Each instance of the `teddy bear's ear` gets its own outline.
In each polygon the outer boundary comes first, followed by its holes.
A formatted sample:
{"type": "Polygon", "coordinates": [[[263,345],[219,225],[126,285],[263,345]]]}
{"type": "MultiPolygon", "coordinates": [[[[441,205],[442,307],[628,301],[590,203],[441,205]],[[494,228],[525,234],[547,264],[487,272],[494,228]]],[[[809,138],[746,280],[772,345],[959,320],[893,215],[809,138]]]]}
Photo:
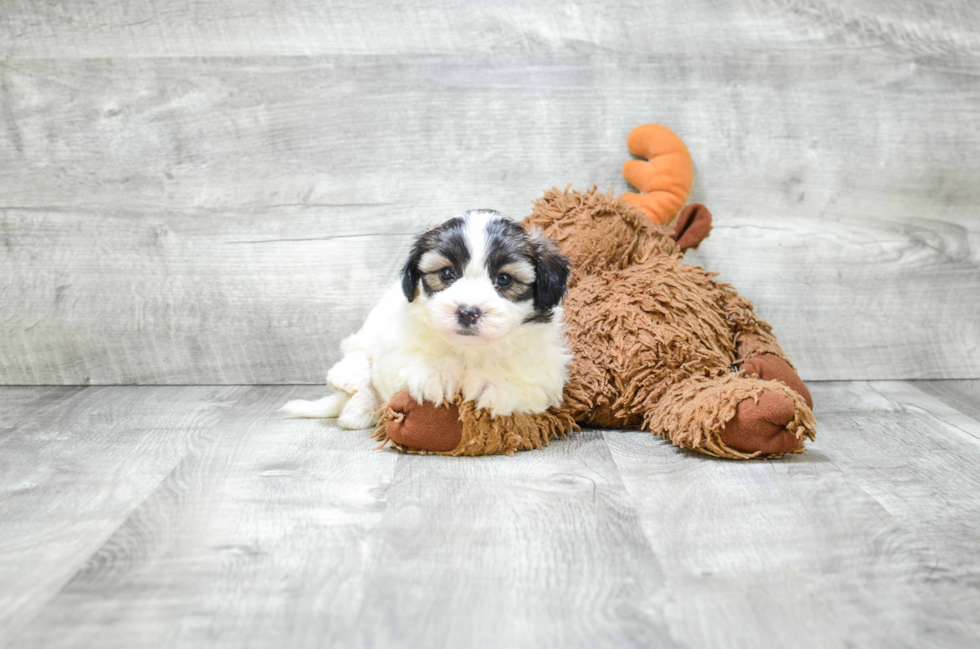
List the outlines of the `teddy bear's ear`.
{"type": "Polygon", "coordinates": [[[693,203],[684,207],[678,215],[672,227],[671,235],[675,240],[679,249],[683,251],[697,247],[709,235],[712,225],[712,216],[709,210],[703,204],[693,203]]]}
{"type": "Polygon", "coordinates": [[[561,302],[567,291],[567,283],[570,272],[570,262],[560,251],[556,244],[539,232],[532,234],[532,244],[534,248],[534,262],[536,275],[534,289],[534,305],[536,310],[543,312],[551,310],[561,302]]]}

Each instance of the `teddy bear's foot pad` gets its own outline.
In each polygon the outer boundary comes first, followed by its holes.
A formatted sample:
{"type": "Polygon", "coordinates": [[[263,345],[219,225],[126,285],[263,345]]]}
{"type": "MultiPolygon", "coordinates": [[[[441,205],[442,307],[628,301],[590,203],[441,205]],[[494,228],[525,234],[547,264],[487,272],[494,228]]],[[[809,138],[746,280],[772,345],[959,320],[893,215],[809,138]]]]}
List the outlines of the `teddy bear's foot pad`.
{"type": "Polygon", "coordinates": [[[782,382],[801,396],[809,408],[813,409],[813,402],[809,390],[794,369],[783,359],[772,354],[763,354],[746,360],[742,366],[745,375],[759,378],[763,380],[772,380],[782,382]]]}
{"type": "Polygon", "coordinates": [[[457,447],[462,437],[463,427],[458,408],[454,405],[438,407],[428,402],[418,403],[406,392],[401,392],[392,397],[389,408],[402,416],[387,423],[387,435],[395,443],[404,448],[418,451],[445,452],[451,451],[457,447]]]}
{"type": "Polygon", "coordinates": [[[738,405],[735,415],[719,433],[724,443],[732,449],[746,453],[760,453],[764,455],[778,455],[796,451],[804,442],[786,427],[795,417],[795,402],[785,394],[767,390],[759,394],[757,400],[750,398],[742,400],[738,405]]]}

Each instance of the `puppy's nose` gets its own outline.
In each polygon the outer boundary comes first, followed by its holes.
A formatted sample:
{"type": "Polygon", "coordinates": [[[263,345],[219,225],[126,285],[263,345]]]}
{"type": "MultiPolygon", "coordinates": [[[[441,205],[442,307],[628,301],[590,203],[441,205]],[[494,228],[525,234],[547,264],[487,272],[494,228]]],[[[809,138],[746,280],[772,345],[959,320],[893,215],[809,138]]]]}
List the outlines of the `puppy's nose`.
{"type": "Polygon", "coordinates": [[[459,306],[456,311],[457,318],[459,323],[464,326],[467,327],[474,325],[480,317],[481,313],[480,309],[470,306],[459,306]]]}

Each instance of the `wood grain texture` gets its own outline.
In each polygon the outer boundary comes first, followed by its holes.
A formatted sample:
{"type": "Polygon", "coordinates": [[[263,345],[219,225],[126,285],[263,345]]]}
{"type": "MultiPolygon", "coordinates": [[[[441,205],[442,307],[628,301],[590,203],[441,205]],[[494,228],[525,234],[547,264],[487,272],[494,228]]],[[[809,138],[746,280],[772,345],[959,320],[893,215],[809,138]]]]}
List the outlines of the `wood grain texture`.
{"type": "Polygon", "coordinates": [[[229,647],[672,646],[683,647],[974,646],[980,639],[980,567],[976,547],[980,523],[980,421],[931,396],[911,382],[814,384],[820,429],[808,453],[775,461],[728,462],[683,452],[646,433],[584,431],[538,451],[494,458],[446,458],[375,451],[366,431],[341,431],[329,421],[283,419],[275,410],[288,398],[315,396],[311,387],[208,387],[0,388],[0,604],[0,647],[229,647]]]}
{"type": "Polygon", "coordinates": [[[950,407],[975,419],[980,420],[980,379],[970,381],[918,381],[914,383],[915,387],[938,399],[950,407]]]}
{"type": "Polygon", "coordinates": [[[689,142],[698,174],[692,199],[707,203],[716,215],[715,231],[692,257],[736,285],[771,323],[805,379],[967,378],[980,376],[980,187],[980,130],[980,13],[974,3],[787,1],[659,3],[432,3],[389,10],[372,3],[176,3],[165,13],[143,2],[50,4],[26,1],[9,4],[0,20],[0,155],[12,162],[0,170],[0,382],[11,384],[134,383],[316,383],[337,356],[336,347],[396,273],[412,232],[473,206],[493,206],[520,217],[543,189],[554,186],[627,188],[619,175],[628,129],[649,120],[669,124],[689,142]]]}
{"type": "Polygon", "coordinates": [[[851,483],[873,496],[920,545],[922,566],[912,584],[931,596],[930,603],[922,606],[933,615],[927,623],[938,643],[973,645],[980,629],[980,555],[976,551],[976,539],[980,537],[980,500],[973,496],[980,491],[980,475],[976,471],[980,449],[980,421],[941,402],[905,382],[873,382],[866,386],[832,385],[825,396],[828,413],[823,419],[830,424],[827,442],[836,449],[835,462],[851,483]]]}
{"type": "Polygon", "coordinates": [[[244,389],[239,387],[147,388],[4,388],[0,393],[0,602],[0,646],[4,646],[20,629],[25,627],[154,490],[186,453],[199,443],[204,432],[216,422],[222,409],[234,403],[244,389]]]}
{"type": "Polygon", "coordinates": [[[361,646],[453,647],[474,646],[525,647],[674,646],[664,623],[664,608],[670,596],[663,589],[662,568],[641,533],[636,517],[601,434],[587,431],[537,452],[490,458],[458,458],[402,457],[387,495],[388,508],[380,528],[378,552],[367,581],[365,603],[355,625],[361,646]]]}
{"type": "Polygon", "coordinates": [[[75,213],[7,212],[7,223],[16,222],[5,295],[5,342],[0,344],[0,381],[11,383],[271,383],[324,382],[328,360],[337,357],[339,339],[356,330],[386,285],[377,283],[379,275],[394,277],[411,242],[410,236],[361,230],[338,216],[298,214],[279,220],[263,215],[168,216],[131,213],[112,218],[75,213]],[[45,249],[54,263],[38,272],[37,253],[45,249]]]}
{"type": "Polygon", "coordinates": [[[980,423],[903,382],[881,383],[818,383],[811,386],[819,422],[817,438],[806,454],[768,462],[720,462],[678,452],[666,443],[654,443],[639,433],[606,433],[607,442],[651,543],[664,568],[668,591],[675,594],[668,618],[670,631],[695,646],[727,645],[735,636],[743,646],[970,646],[980,634],[980,593],[975,540],[980,534],[977,460],[980,453],[980,423]]]}
{"type": "Polygon", "coordinates": [[[390,5],[374,2],[346,3],[305,0],[220,0],[204,3],[187,0],[173,0],[164,12],[152,3],[121,0],[68,0],[57,3],[15,0],[6,3],[0,27],[0,57],[61,58],[292,55],[457,54],[462,52],[577,53],[600,51],[667,53],[708,47],[720,51],[744,48],[806,46],[824,42],[840,45],[894,45],[929,54],[980,50],[980,9],[968,1],[920,3],[909,0],[751,0],[734,3],[717,3],[706,0],[677,3],[599,0],[562,2],[555,0],[528,3],[517,0],[492,0],[476,3],[447,0],[390,5]]]}
{"type": "Polygon", "coordinates": [[[286,401],[299,395],[295,388],[252,387],[211,429],[72,578],[45,610],[17,640],[18,647],[80,646],[121,647],[155,646],[194,647],[265,647],[346,646],[342,639],[352,637],[351,620],[361,606],[367,570],[398,454],[370,452],[375,444],[365,432],[342,431],[329,422],[285,419],[275,411],[286,401]]]}

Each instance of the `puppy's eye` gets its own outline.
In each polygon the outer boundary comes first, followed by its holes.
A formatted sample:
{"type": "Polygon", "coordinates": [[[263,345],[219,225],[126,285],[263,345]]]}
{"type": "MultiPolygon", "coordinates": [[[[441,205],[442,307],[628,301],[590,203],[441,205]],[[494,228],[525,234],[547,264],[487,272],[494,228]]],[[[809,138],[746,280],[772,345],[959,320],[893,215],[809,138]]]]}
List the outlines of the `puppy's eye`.
{"type": "Polygon", "coordinates": [[[504,273],[500,273],[497,278],[497,283],[498,287],[505,288],[511,285],[512,281],[512,277],[508,274],[504,273]]]}
{"type": "Polygon", "coordinates": [[[454,273],[452,269],[448,267],[442,269],[439,273],[440,279],[445,282],[451,281],[455,278],[454,273]]]}

